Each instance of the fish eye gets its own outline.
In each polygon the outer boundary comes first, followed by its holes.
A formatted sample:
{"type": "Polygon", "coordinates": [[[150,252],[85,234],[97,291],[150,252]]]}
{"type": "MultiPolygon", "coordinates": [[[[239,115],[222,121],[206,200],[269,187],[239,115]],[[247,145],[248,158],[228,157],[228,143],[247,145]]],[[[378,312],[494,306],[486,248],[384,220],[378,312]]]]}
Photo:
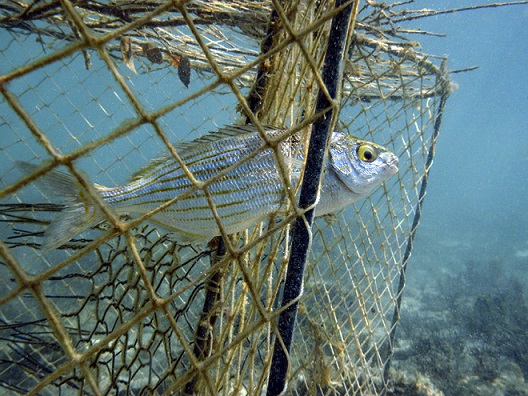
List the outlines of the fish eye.
{"type": "Polygon", "coordinates": [[[358,148],[357,153],[360,160],[366,162],[373,162],[377,157],[377,152],[375,148],[369,144],[361,144],[358,148]]]}

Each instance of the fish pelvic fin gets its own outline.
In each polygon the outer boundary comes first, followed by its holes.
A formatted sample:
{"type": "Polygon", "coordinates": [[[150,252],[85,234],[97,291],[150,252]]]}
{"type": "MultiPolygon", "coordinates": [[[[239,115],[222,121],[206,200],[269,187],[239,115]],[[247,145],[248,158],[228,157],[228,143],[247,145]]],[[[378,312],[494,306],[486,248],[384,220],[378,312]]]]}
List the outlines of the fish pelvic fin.
{"type": "MultiPolygon", "coordinates": [[[[92,226],[104,218],[96,209],[94,202],[82,188],[76,179],[69,175],[58,171],[53,170],[35,180],[36,184],[52,198],[56,198],[64,205],[64,209],[53,219],[45,231],[42,246],[42,250],[52,250],[58,248],[86,229],[92,226]]],[[[39,169],[39,166],[17,160],[16,166],[26,174],[30,174],[39,169]]]]}

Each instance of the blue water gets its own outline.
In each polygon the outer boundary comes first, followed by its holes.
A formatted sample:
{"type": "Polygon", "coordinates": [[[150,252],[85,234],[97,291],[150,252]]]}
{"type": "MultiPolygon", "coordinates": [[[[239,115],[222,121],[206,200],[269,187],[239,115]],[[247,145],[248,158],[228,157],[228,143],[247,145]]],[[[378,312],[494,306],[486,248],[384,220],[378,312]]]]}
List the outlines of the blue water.
{"type": "MultiPolygon", "coordinates": [[[[508,328],[528,324],[528,305],[528,5],[463,12],[428,19],[421,25],[427,30],[447,34],[446,38],[430,38],[421,41],[425,52],[448,55],[450,70],[479,66],[477,70],[451,76],[459,87],[448,100],[424,206],[422,219],[409,267],[401,336],[411,338],[415,341],[429,338],[431,332],[451,331],[449,342],[460,343],[466,347],[455,347],[471,361],[465,365],[457,360],[457,355],[451,358],[451,364],[460,364],[462,376],[476,375],[478,379],[467,389],[476,389],[476,382],[489,384],[501,375],[512,378],[511,370],[501,368],[500,361],[505,360],[521,368],[524,378],[528,378],[528,363],[513,357],[515,349],[525,356],[528,352],[528,339],[524,330],[508,328]],[[486,381],[476,373],[477,361],[483,361],[497,368],[486,381]],[[444,319],[440,324],[424,319],[412,310],[437,312],[444,319]],[[493,302],[488,310],[479,311],[478,301],[481,297],[493,302]],[[405,330],[406,326],[427,328],[422,335],[405,330]],[[476,316],[487,318],[487,325],[472,326],[476,316]],[[482,336],[478,329],[489,327],[494,330],[482,336]],[[511,338],[504,340],[502,334],[510,334],[511,338]]],[[[451,389],[454,395],[465,393],[455,385],[442,383],[441,389],[451,389]]],[[[429,373],[429,377],[456,377],[452,373],[429,373]]],[[[444,7],[462,6],[462,2],[446,1],[444,7]]],[[[524,388],[511,390],[512,394],[525,394],[524,388]]],[[[439,355],[448,355],[453,352],[443,350],[439,355]]],[[[426,351],[415,351],[417,355],[431,353],[426,351]]],[[[496,388],[491,388],[490,394],[500,391],[496,388]]]]}
{"type": "MultiPolygon", "coordinates": [[[[429,18],[408,25],[447,35],[443,38],[426,38],[421,41],[424,52],[448,56],[450,71],[478,65],[478,70],[451,75],[459,87],[450,97],[447,104],[425,201],[422,219],[410,261],[398,342],[403,355],[396,353],[395,366],[403,370],[421,372],[447,395],[528,395],[526,380],[528,376],[528,252],[528,5],[462,12],[429,18]]],[[[429,1],[427,8],[438,9],[467,6],[479,2],[457,1],[429,1]]]]}
{"type": "MultiPolygon", "coordinates": [[[[528,248],[528,5],[462,12],[429,18],[416,23],[426,30],[446,34],[446,38],[428,38],[420,41],[425,52],[449,56],[448,68],[454,70],[479,65],[477,70],[452,75],[452,79],[459,87],[448,100],[425,204],[420,233],[415,253],[427,253],[431,243],[420,243],[420,238],[471,242],[471,253],[484,257],[515,254],[528,248]]],[[[435,1],[428,4],[429,8],[438,9],[467,6],[479,2],[435,1]]],[[[440,249],[435,257],[440,263],[444,254],[450,254],[449,249],[440,249]]]]}

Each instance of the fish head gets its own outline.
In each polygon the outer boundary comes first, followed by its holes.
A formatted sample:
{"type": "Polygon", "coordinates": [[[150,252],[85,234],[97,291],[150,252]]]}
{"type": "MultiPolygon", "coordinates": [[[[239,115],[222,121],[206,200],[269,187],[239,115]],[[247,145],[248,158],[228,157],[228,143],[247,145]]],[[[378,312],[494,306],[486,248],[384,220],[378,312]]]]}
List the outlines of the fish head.
{"type": "Polygon", "coordinates": [[[340,180],[354,193],[362,196],[367,194],[374,188],[391,176],[398,172],[397,164],[398,162],[398,157],[387,149],[377,144],[360,139],[341,132],[334,132],[330,143],[329,156],[330,164],[340,180]]]}

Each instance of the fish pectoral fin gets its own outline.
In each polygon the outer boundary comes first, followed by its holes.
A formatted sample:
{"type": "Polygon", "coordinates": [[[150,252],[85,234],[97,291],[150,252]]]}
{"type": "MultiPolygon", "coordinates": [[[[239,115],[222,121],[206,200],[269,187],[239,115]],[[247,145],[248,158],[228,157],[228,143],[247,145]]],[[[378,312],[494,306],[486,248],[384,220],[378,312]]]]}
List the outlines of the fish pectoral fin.
{"type": "Polygon", "coordinates": [[[328,213],[318,216],[315,217],[319,219],[324,219],[324,220],[328,225],[332,225],[336,223],[338,220],[338,216],[334,213],[330,212],[332,213],[328,213]]]}
{"type": "Polygon", "coordinates": [[[174,225],[170,225],[165,222],[160,220],[153,216],[146,221],[148,221],[161,226],[166,229],[179,235],[177,239],[179,241],[177,242],[186,243],[201,242],[205,241],[210,238],[216,235],[209,235],[194,233],[188,231],[182,228],[176,227],[174,225]]]}

